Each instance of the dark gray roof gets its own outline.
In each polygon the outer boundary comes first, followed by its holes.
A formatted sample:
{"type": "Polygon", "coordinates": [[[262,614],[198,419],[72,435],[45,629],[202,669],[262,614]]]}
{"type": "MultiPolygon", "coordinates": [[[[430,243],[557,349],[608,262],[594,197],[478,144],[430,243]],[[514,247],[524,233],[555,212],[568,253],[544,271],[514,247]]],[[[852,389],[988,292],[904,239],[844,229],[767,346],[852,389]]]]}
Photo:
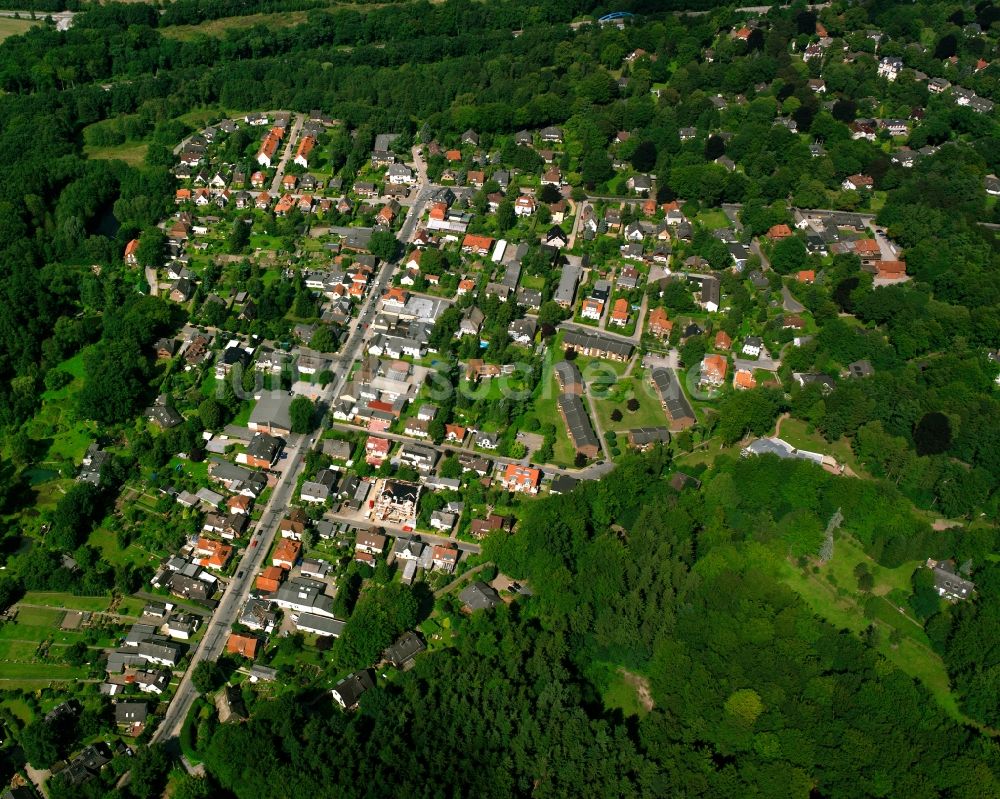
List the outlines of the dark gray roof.
{"type": "Polygon", "coordinates": [[[564,390],[570,386],[580,386],[582,391],[583,381],[582,376],[578,367],[571,361],[564,361],[556,362],[554,368],[558,383],[564,390]]]}
{"type": "Polygon", "coordinates": [[[257,433],[253,438],[247,447],[246,453],[250,456],[271,462],[275,460],[282,446],[281,440],[267,434],[257,433]]]}
{"type": "Polygon", "coordinates": [[[866,377],[874,374],[874,370],[870,361],[863,359],[848,365],[848,371],[852,377],[866,377]]]}
{"type": "Polygon", "coordinates": [[[492,587],[481,581],[475,581],[460,592],[459,598],[471,611],[475,611],[494,608],[502,602],[498,594],[492,587]]]}
{"type": "Polygon", "coordinates": [[[336,637],[340,636],[346,624],[344,621],[311,613],[305,612],[300,614],[296,623],[297,628],[306,628],[309,630],[336,637]]]}
{"type": "Polygon", "coordinates": [[[659,396],[673,422],[695,419],[694,411],[686,397],[674,371],[668,368],[653,368],[651,378],[659,396]]]}
{"type": "Polygon", "coordinates": [[[367,669],[350,675],[342,679],[334,686],[333,691],[334,696],[342,706],[349,709],[355,706],[366,691],[373,687],[373,683],[367,669]]]}
{"type": "Polygon", "coordinates": [[[633,345],[627,342],[598,335],[571,330],[567,330],[563,340],[564,345],[576,349],[584,349],[597,350],[630,358],[633,350],[633,345]]]}
{"type": "Polygon", "coordinates": [[[426,649],[426,645],[416,632],[408,631],[401,636],[394,644],[387,648],[383,654],[384,658],[398,668],[426,649]]]}
{"type": "Polygon", "coordinates": [[[557,474],[553,479],[551,487],[551,493],[556,494],[565,494],[570,492],[579,484],[579,480],[568,475],[561,474],[557,474]]]}
{"type": "Polygon", "coordinates": [[[144,723],[148,714],[148,708],[146,702],[120,702],[115,705],[115,715],[116,723],[121,724],[129,724],[144,723]]]}
{"type": "Polygon", "coordinates": [[[566,421],[567,428],[575,446],[578,450],[588,447],[596,447],[599,451],[600,443],[594,431],[581,399],[578,395],[564,393],[559,396],[558,403],[561,411],[566,421]]]}
{"type": "Polygon", "coordinates": [[[940,563],[933,568],[935,587],[942,596],[959,599],[969,598],[974,591],[975,587],[974,583],[959,576],[954,571],[954,567],[949,563],[940,563]]]}
{"type": "Polygon", "coordinates": [[[670,439],[670,435],[667,427],[645,427],[641,428],[635,428],[628,431],[628,435],[631,442],[638,446],[642,446],[654,443],[668,443],[670,439]]]}

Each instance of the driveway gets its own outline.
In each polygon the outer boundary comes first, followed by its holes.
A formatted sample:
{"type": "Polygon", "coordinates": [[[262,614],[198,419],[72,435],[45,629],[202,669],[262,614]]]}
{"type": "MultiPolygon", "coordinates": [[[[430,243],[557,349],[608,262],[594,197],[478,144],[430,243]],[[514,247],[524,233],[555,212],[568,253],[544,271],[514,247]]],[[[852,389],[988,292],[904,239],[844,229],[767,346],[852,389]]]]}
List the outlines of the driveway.
{"type": "Polygon", "coordinates": [[[788,312],[795,313],[800,313],[805,310],[805,306],[797,300],[794,297],[787,286],[782,286],[783,309],[788,312]]]}

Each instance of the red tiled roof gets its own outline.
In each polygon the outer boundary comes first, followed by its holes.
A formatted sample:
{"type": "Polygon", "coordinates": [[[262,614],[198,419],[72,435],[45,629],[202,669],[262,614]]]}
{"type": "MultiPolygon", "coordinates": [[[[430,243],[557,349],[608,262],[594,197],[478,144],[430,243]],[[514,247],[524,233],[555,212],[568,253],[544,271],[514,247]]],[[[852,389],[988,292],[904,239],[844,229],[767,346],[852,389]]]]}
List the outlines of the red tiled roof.
{"type": "Polygon", "coordinates": [[[723,356],[717,355],[706,355],[703,361],[704,370],[720,379],[724,379],[728,368],[728,362],[723,356]]]}
{"type": "Polygon", "coordinates": [[[256,657],[260,641],[254,637],[236,633],[232,633],[227,642],[227,653],[239,655],[251,659],[256,657]]]}

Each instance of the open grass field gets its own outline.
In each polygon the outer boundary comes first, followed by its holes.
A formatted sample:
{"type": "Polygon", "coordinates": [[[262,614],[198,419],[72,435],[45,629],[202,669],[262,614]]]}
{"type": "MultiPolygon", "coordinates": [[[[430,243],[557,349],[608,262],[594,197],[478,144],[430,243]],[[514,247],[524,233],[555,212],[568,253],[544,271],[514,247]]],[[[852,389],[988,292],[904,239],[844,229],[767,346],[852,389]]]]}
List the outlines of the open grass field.
{"type": "Polygon", "coordinates": [[[943,708],[955,719],[965,723],[970,722],[961,712],[951,691],[947,674],[941,658],[931,649],[920,624],[912,615],[908,607],[901,609],[886,596],[895,590],[909,594],[910,576],[918,563],[909,562],[893,569],[882,567],[869,558],[852,538],[842,535],[836,539],[833,559],[816,573],[803,571],[786,562],[782,568],[782,580],[799,594],[814,612],[832,624],[859,633],[873,623],[881,633],[878,644],[879,651],[900,670],[923,683],[943,708]],[[859,563],[865,563],[874,577],[874,587],[869,597],[858,590],[853,568],[859,563]],[[888,640],[894,629],[899,631],[900,641],[894,645],[888,640]],[[870,607],[870,620],[865,614],[866,606],[870,607]]]}
{"type": "Polygon", "coordinates": [[[129,141],[119,145],[96,147],[85,145],[84,150],[86,156],[91,159],[100,160],[120,160],[134,166],[141,165],[144,161],[149,144],[142,142],[133,142],[129,141]]]}
{"type": "MultiPolygon", "coordinates": [[[[16,688],[37,689],[55,681],[75,680],[87,676],[87,667],[73,667],[62,662],[61,652],[69,645],[86,640],[88,633],[80,630],[65,630],[59,629],[66,612],[59,607],[73,607],[89,610],[104,610],[109,603],[109,598],[77,597],[66,594],[29,592],[23,601],[30,604],[18,604],[16,619],[0,624],[0,690],[16,688]]],[[[110,645],[115,632],[109,631],[102,634],[96,641],[97,646],[110,645]]]]}
{"type": "Polygon", "coordinates": [[[27,32],[30,28],[40,24],[40,21],[28,19],[17,19],[10,17],[0,17],[0,41],[12,36],[19,35],[27,32]]]}
{"type": "MultiPolygon", "coordinates": [[[[97,527],[88,538],[88,545],[97,548],[111,566],[118,568],[131,564],[139,566],[158,560],[157,556],[147,552],[134,543],[124,549],[119,548],[115,533],[103,527],[97,527]]],[[[119,608],[119,612],[129,615],[135,615],[126,613],[119,608]]]]}
{"type": "Polygon", "coordinates": [[[292,27],[307,21],[308,14],[304,10],[269,14],[257,14],[208,20],[197,25],[183,25],[164,27],[161,32],[167,37],[184,41],[191,40],[199,36],[222,37],[229,30],[245,30],[261,24],[270,29],[292,27]]]}

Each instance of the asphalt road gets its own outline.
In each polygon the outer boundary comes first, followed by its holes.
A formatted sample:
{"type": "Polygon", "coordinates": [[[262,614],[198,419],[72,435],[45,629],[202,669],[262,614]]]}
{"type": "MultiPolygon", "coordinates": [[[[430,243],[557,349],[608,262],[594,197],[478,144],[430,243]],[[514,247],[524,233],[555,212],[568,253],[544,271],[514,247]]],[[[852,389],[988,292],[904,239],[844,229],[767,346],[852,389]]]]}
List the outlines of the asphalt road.
{"type": "MultiPolygon", "coordinates": [[[[269,552],[279,524],[289,506],[308,448],[309,438],[304,436],[289,436],[283,472],[235,572],[244,575],[230,581],[201,641],[193,653],[189,667],[184,675],[161,723],[153,735],[153,742],[161,742],[177,737],[198,694],[191,679],[194,668],[203,660],[214,661],[221,655],[232,626],[250,593],[257,573],[269,552]]],[[[342,392],[353,363],[362,351],[367,325],[373,317],[383,290],[388,284],[398,262],[386,262],[382,266],[353,327],[343,351],[336,359],[339,363],[335,379],[329,385],[323,397],[326,406],[342,392]]],[[[398,237],[405,242],[413,234],[429,189],[423,189],[418,200],[411,209],[398,237]]],[[[301,120],[299,115],[296,124],[296,131],[301,120]]]]}

